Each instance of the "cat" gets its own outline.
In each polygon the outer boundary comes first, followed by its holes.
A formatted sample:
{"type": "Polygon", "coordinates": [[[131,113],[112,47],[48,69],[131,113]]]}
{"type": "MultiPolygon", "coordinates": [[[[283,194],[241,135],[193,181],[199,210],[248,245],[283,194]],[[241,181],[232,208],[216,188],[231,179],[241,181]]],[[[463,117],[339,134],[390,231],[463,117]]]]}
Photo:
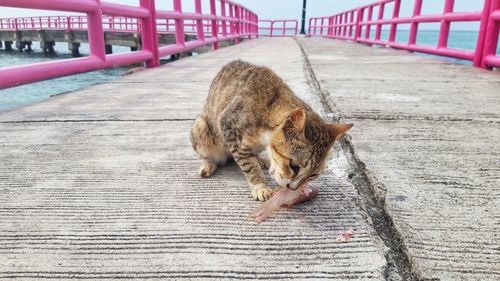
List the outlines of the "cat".
{"type": "Polygon", "coordinates": [[[225,65],[212,81],[207,101],[201,113],[192,126],[191,135],[192,147],[199,155],[203,161],[199,170],[200,177],[210,177],[216,170],[218,166],[225,164],[228,159],[232,157],[246,177],[254,199],[264,201],[271,197],[273,191],[267,184],[262,170],[269,168],[269,172],[280,186],[286,186],[291,189],[296,189],[307,181],[317,178],[324,167],[325,159],[334,142],[344,133],[351,128],[353,124],[335,124],[326,122],[305,103],[296,96],[283,80],[269,68],[248,63],[237,59],[225,65]],[[270,160],[260,154],[267,149],[270,160]]]}

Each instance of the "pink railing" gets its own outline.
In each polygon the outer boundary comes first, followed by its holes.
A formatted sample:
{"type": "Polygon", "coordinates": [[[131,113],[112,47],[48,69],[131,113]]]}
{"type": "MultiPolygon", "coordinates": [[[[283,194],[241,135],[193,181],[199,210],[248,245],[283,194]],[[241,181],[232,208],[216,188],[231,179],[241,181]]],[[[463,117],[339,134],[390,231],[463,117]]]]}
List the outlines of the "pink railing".
{"type": "MultiPolygon", "coordinates": [[[[36,16],[34,17],[0,18],[0,30],[12,30],[16,31],[21,30],[66,30],[70,31],[77,30],[87,30],[87,16],[36,16]]],[[[141,20],[135,18],[111,16],[102,16],[103,30],[109,31],[128,32],[141,32],[141,20]]],[[[175,33],[175,19],[156,19],[156,20],[157,31],[175,33]]],[[[184,20],[185,33],[197,33],[197,20],[191,19],[184,20]]],[[[203,20],[203,29],[205,33],[210,33],[211,24],[211,20],[203,20]]],[[[230,25],[226,25],[226,34],[231,34],[230,25]]],[[[222,26],[218,23],[219,33],[221,33],[222,26]]]]}
{"type": "Polygon", "coordinates": [[[293,36],[297,35],[298,21],[294,19],[290,19],[270,20],[265,19],[261,20],[259,18],[259,36],[280,37],[293,36]]]}
{"type": "MultiPolygon", "coordinates": [[[[159,65],[159,58],[165,56],[183,52],[207,45],[212,45],[215,50],[219,42],[233,39],[239,42],[241,38],[254,36],[258,35],[258,17],[254,12],[236,3],[226,0],[208,0],[204,2],[209,4],[210,14],[202,14],[202,0],[194,0],[195,6],[195,12],[182,12],[182,0],[173,0],[173,11],[155,10],[155,0],[140,0],[140,7],[112,3],[96,0],[53,0],[49,1],[29,0],[0,0],[0,6],[87,13],[86,17],[68,17],[63,17],[55,22],[51,17],[40,17],[40,27],[52,25],[56,28],[66,29],[75,27],[88,30],[88,34],[90,54],[88,57],[68,59],[18,66],[0,68],[0,89],[62,76],[107,68],[120,65],[145,62],[147,67],[155,67],[159,65]],[[108,22],[112,19],[119,18],[124,21],[120,27],[126,30],[140,30],[142,39],[142,50],[126,53],[106,55],[104,45],[104,28],[115,29],[118,22],[108,22]],[[164,30],[175,33],[176,44],[158,47],[157,29],[162,29],[162,22],[164,30]],[[196,32],[196,40],[186,42],[184,34],[190,32],[196,32]],[[133,18],[136,22],[128,23],[133,18]]],[[[17,28],[30,28],[31,20],[20,24],[17,20],[17,28]]],[[[12,26],[13,22],[0,22],[0,27],[12,26]]]]}
{"type": "Polygon", "coordinates": [[[500,67],[500,58],[496,53],[497,44],[499,36],[500,12],[500,0],[485,0],[483,11],[453,12],[454,0],[444,0],[443,14],[431,15],[421,15],[423,0],[414,0],[414,4],[412,16],[406,17],[399,17],[401,0],[381,0],[370,4],[326,17],[314,17],[309,19],[308,36],[321,36],[370,44],[388,46],[394,48],[433,54],[473,61],[474,66],[487,68],[500,67]],[[480,23],[476,48],[472,50],[458,49],[448,47],[451,22],[475,21],[480,23]],[[417,38],[419,23],[440,23],[439,35],[437,46],[422,45],[417,43],[417,38]],[[397,42],[396,37],[397,28],[399,24],[410,24],[409,37],[407,42],[397,42]],[[389,25],[389,34],[386,40],[381,39],[383,25],[389,25]],[[389,4],[393,4],[389,19],[384,18],[385,7],[389,4]],[[371,36],[372,26],[375,27],[375,35],[371,36]],[[376,16],[373,12],[375,8],[379,8],[376,16]]]}

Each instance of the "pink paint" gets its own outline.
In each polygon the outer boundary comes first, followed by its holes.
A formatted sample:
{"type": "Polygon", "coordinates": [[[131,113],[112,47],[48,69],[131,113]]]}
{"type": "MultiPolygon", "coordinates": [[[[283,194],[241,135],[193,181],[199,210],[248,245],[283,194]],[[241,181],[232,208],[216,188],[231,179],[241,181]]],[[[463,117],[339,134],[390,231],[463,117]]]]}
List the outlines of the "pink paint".
{"type": "Polygon", "coordinates": [[[284,19],[276,20],[262,19],[257,21],[261,25],[257,27],[264,32],[259,34],[259,36],[278,37],[282,37],[293,36],[297,35],[298,25],[298,21],[293,19],[284,19]],[[289,34],[285,33],[288,31],[292,32],[289,34]]]}
{"type": "Polygon", "coordinates": [[[487,20],[487,24],[485,32],[485,36],[484,47],[482,57],[481,66],[486,68],[491,67],[500,67],[500,56],[496,52],[498,41],[500,29],[500,0],[491,0],[489,13],[489,17],[487,20]]]}
{"type": "Polygon", "coordinates": [[[0,0],[0,6],[33,9],[53,10],[86,13],[86,16],[51,16],[8,18],[0,19],[0,30],[27,30],[40,29],[63,30],[88,30],[90,57],[69,59],[18,66],[0,68],[0,89],[78,73],[102,69],[120,65],[143,62],[148,67],[158,67],[160,57],[187,51],[206,45],[212,45],[217,48],[219,42],[226,40],[239,40],[243,37],[257,36],[258,30],[258,16],[252,11],[240,5],[228,0],[208,0],[203,2],[210,5],[210,14],[202,14],[202,0],[190,0],[195,2],[195,13],[182,12],[182,0],[173,0],[174,11],[155,10],[155,0],[140,0],[140,7],[104,2],[97,0],[52,0],[48,1],[30,0],[0,0]],[[104,30],[109,31],[132,32],[141,32],[143,46],[144,50],[121,54],[106,55],[104,48],[104,30]],[[175,44],[159,47],[157,32],[166,32],[175,33],[177,39],[175,44]],[[228,18],[222,11],[218,16],[216,9],[216,1],[221,2],[221,10],[229,5],[230,15],[228,18]],[[184,42],[184,33],[197,34],[197,41],[184,42]],[[230,34],[227,34],[226,25],[236,27],[231,29],[230,34]],[[238,12],[232,13],[232,7],[238,12]]]}
{"type": "Polygon", "coordinates": [[[399,16],[401,0],[380,0],[366,5],[330,16],[320,17],[313,17],[309,19],[308,36],[319,36],[337,39],[353,41],[373,45],[381,45],[404,50],[421,52],[445,56],[473,61],[473,65],[485,68],[500,67],[500,59],[496,51],[499,36],[500,22],[500,0],[486,0],[482,11],[453,12],[454,0],[445,0],[442,14],[426,15],[421,15],[422,5],[423,0],[414,0],[414,7],[412,16],[404,17],[399,16]],[[456,49],[448,47],[449,32],[451,23],[459,21],[473,21],[480,22],[476,50],[469,50],[456,49]],[[416,41],[419,27],[419,23],[431,23],[440,22],[440,31],[437,46],[418,45],[416,41]],[[398,24],[410,24],[410,34],[407,42],[399,42],[395,40],[398,24]],[[387,7],[387,3],[394,3],[392,10],[392,18],[384,20],[382,10],[387,7]],[[382,25],[390,25],[389,36],[388,40],[381,40],[381,33],[382,25]],[[372,19],[373,8],[379,6],[379,13],[376,20],[372,19]],[[327,25],[321,22],[332,17],[345,19],[341,21],[328,21],[327,25]],[[370,29],[372,25],[376,26],[375,38],[370,38],[370,29]],[[367,19],[362,18],[368,12],[367,19]],[[348,14],[352,15],[346,21],[348,14]],[[349,33],[344,31],[349,28],[349,33]],[[361,34],[364,29],[365,33],[361,34]]]}

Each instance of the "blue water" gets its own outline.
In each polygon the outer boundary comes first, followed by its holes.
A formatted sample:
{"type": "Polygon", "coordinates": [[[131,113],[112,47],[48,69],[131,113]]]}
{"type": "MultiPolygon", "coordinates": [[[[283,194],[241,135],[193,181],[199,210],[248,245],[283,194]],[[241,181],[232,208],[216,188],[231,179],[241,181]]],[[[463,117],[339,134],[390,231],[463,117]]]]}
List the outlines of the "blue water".
{"type": "MultiPolygon", "coordinates": [[[[478,32],[474,31],[455,31],[451,30],[448,41],[448,47],[452,48],[470,50],[475,50],[477,42],[478,32]]],[[[428,45],[433,47],[437,46],[439,34],[439,32],[434,30],[419,30],[417,36],[417,44],[422,45],[428,45]]],[[[399,30],[396,35],[396,42],[407,43],[409,38],[409,30],[399,30]]],[[[469,65],[473,63],[470,61],[445,57],[445,59],[458,63],[469,65]]],[[[381,40],[387,40],[389,35],[389,30],[382,30],[381,35],[381,40]]],[[[444,57],[422,53],[417,53],[417,54],[430,57],[438,57],[442,58],[444,57]]],[[[375,30],[372,28],[371,34],[371,38],[374,39],[375,30]]],[[[498,45],[497,53],[500,53],[500,43],[498,45]]]]}
{"type": "MultiPolygon", "coordinates": [[[[54,95],[72,91],[92,85],[112,80],[122,76],[122,74],[129,68],[125,67],[117,67],[108,69],[80,74],[39,82],[2,90],[0,90],[0,110],[8,109],[42,100],[54,95]]],[[[71,53],[67,49],[67,43],[56,43],[55,49],[56,55],[45,55],[38,47],[40,42],[32,42],[33,53],[15,51],[7,52],[3,49],[0,50],[0,67],[19,65],[71,58],[71,53]]],[[[80,49],[80,53],[84,56],[88,55],[88,45],[83,43],[80,49]]],[[[117,53],[129,51],[129,48],[113,46],[113,52],[117,53]]]]}
{"type": "MultiPolygon", "coordinates": [[[[0,110],[3,110],[38,101],[45,99],[52,95],[73,91],[87,86],[112,80],[122,76],[122,74],[129,68],[123,67],[118,67],[110,69],[81,74],[25,85],[4,90],[0,90],[0,110]]],[[[63,59],[71,57],[66,43],[58,43],[56,46],[56,55],[51,56],[43,54],[38,47],[39,42],[33,42],[34,53],[5,52],[2,48],[0,51],[0,67],[26,64],[45,61],[63,59]]],[[[471,31],[450,31],[450,36],[448,46],[454,48],[474,50],[476,45],[477,37],[477,32],[471,31]]],[[[438,31],[428,30],[419,30],[417,39],[417,43],[436,47],[438,38],[438,31]]],[[[399,30],[396,37],[396,41],[406,43],[408,39],[409,30],[399,30]]],[[[129,51],[129,48],[113,46],[113,53],[125,52],[129,51]]],[[[79,51],[84,55],[88,55],[88,46],[83,43],[79,51]]],[[[471,64],[470,61],[461,60],[450,58],[445,58],[457,63],[471,64]]],[[[388,30],[382,30],[382,39],[387,39],[388,35],[388,30]]],[[[374,28],[371,33],[372,39],[375,32],[374,28]]],[[[436,57],[436,56],[425,54],[420,55],[436,57]]],[[[497,53],[500,53],[500,45],[497,53]]]]}

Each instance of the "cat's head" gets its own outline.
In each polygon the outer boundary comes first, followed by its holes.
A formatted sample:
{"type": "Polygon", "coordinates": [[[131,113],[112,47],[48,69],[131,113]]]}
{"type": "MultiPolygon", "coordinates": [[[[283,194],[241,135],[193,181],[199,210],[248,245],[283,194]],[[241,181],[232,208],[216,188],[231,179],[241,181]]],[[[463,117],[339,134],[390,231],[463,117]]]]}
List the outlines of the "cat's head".
{"type": "Polygon", "coordinates": [[[271,162],[270,172],[280,186],[286,186],[292,189],[296,189],[305,182],[316,178],[322,172],[328,153],[334,142],[338,139],[348,130],[352,127],[352,124],[336,124],[328,123],[324,121],[316,115],[312,116],[308,116],[304,109],[299,108],[292,111],[290,114],[273,133],[269,145],[269,151],[271,162]]]}

